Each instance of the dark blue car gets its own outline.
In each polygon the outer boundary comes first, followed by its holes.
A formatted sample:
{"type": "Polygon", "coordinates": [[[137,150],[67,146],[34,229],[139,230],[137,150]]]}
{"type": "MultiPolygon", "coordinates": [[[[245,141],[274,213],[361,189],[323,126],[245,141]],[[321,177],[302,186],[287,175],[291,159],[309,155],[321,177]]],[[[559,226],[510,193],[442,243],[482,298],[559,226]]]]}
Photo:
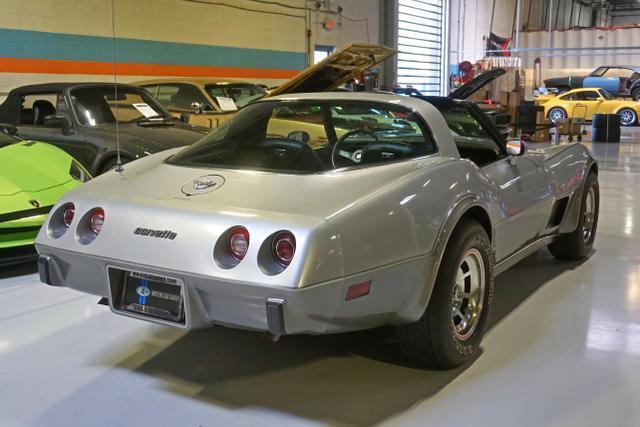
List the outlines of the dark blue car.
{"type": "Polygon", "coordinates": [[[629,96],[636,101],[640,101],[640,67],[632,66],[622,66],[606,65],[596,69],[587,76],[573,76],[548,79],[544,81],[545,85],[548,89],[556,89],[560,94],[572,89],[581,88],[601,88],[615,96],[629,96]]]}

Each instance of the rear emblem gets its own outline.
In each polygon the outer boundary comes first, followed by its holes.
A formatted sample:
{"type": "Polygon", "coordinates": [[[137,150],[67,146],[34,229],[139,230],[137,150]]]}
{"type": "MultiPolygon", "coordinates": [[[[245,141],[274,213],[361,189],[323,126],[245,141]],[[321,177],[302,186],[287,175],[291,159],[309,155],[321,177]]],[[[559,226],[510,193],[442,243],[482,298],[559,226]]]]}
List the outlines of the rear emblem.
{"type": "Polygon", "coordinates": [[[216,190],[222,186],[225,181],[223,177],[219,175],[211,174],[213,175],[205,175],[194,179],[190,181],[183,185],[181,191],[185,194],[190,196],[193,195],[208,193],[216,190]]]}
{"type": "Polygon", "coordinates": [[[34,208],[38,208],[40,207],[40,203],[36,200],[30,200],[29,202],[34,208]]]}
{"type": "Polygon", "coordinates": [[[136,292],[139,296],[144,297],[148,297],[151,293],[150,289],[148,287],[140,286],[136,288],[136,292]]]}
{"type": "Polygon", "coordinates": [[[199,178],[193,181],[193,189],[197,191],[199,191],[207,189],[216,186],[217,184],[213,179],[205,178],[199,178]]]}

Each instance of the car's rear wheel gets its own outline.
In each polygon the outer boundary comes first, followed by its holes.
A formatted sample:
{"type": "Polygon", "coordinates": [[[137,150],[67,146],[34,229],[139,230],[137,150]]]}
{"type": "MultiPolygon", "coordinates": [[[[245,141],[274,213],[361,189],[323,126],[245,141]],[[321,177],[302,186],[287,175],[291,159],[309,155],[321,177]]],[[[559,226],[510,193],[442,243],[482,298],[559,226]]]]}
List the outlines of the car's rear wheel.
{"type": "Polygon", "coordinates": [[[597,176],[594,172],[591,172],[586,179],[581,201],[580,212],[576,229],[571,233],[561,235],[548,246],[549,250],[555,257],[563,259],[578,260],[584,259],[588,256],[592,249],[596,234],[599,211],[599,188],[597,176]]]}
{"type": "Polygon", "coordinates": [[[621,109],[618,113],[620,117],[620,124],[623,126],[632,126],[637,124],[638,120],[638,116],[636,112],[632,109],[628,108],[621,109]]]}
{"type": "Polygon", "coordinates": [[[434,368],[445,369],[457,367],[472,359],[478,350],[486,326],[493,293],[493,258],[489,239],[483,227],[475,221],[464,218],[453,232],[443,256],[429,304],[422,317],[414,323],[397,327],[397,338],[401,349],[406,357],[434,368]]]}
{"type": "Polygon", "coordinates": [[[634,88],[631,92],[631,98],[635,101],[640,101],[640,87],[636,88],[634,88]]]}
{"type": "Polygon", "coordinates": [[[554,107],[549,110],[548,115],[549,120],[553,121],[554,122],[561,120],[563,120],[567,118],[567,114],[565,110],[562,108],[558,107],[554,107]]]}

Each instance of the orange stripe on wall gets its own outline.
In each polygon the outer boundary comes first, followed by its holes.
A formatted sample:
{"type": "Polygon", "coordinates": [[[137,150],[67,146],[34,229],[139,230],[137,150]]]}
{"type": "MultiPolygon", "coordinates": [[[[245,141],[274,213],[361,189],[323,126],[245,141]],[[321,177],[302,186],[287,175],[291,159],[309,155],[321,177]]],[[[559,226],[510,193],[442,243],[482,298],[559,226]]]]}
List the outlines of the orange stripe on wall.
{"type": "MultiPolygon", "coordinates": [[[[118,63],[116,67],[116,75],[153,76],[216,77],[256,78],[275,79],[289,79],[300,72],[292,70],[207,66],[167,65],[124,63],[118,63]]],[[[15,73],[71,74],[106,75],[112,75],[114,71],[113,63],[107,62],[77,61],[38,59],[8,58],[0,58],[0,72],[15,73]]]]}

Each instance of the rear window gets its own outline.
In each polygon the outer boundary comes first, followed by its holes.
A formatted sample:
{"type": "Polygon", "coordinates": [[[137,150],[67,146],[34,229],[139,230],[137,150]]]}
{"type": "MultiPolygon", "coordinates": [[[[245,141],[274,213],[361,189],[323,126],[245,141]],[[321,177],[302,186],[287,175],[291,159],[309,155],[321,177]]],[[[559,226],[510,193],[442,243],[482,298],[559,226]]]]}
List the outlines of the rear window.
{"type": "Polygon", "coordinates": [[[423,156],[435,152],[436,147],[426,127],[414,113],[399,106],[359,101],[305,102],[268,101],[249,105],[202,140],[171,157],[167,162],[178,165],[217,168],[227,168],[270,171],[288,173],[316,173],[346,167],[375,165],[423,156]]]}

